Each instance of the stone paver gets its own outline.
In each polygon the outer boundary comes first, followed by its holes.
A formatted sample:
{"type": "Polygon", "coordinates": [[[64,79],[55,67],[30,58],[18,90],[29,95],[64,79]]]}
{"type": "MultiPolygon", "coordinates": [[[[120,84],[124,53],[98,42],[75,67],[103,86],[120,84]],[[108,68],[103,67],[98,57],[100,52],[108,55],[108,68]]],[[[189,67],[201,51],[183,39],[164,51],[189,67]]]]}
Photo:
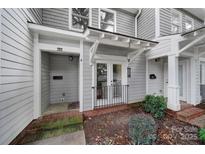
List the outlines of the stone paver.
{"type": "Polygon", "coordinates": [[[86,144],[84,130],[75,132],[67,134],[66,134],[59,136],[46,139],[37,141],[30,143],[28,144],[31,145],[84,145],[86,144]]]}

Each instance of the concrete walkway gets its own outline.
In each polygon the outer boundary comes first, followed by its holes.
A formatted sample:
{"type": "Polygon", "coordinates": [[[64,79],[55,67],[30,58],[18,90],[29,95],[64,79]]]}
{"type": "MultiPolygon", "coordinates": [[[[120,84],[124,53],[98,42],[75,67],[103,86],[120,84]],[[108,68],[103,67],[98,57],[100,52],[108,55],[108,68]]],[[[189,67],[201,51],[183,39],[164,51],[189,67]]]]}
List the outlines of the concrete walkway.
{"type": "Polygon", "coordinates": [[[73,132],[73,133],[66,134],[59,136],[46,139],[37,141],[30,143],[28,144],[31,145],[84,145],[86,144],[85,139],[85,137],[84,130],[80,130],[82,131],[73,132]]]}

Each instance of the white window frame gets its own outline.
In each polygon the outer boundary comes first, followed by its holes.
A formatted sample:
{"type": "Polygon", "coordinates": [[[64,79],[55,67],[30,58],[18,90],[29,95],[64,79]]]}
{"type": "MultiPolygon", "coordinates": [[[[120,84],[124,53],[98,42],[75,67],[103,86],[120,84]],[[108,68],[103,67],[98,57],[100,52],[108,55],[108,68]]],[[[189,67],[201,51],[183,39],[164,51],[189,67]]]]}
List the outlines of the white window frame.
{"type": "MultiPolygon", "coordinates": [[[[83,32],[84,30],[72,27],[72,8],[69,8],[69,29],[74,31],[83,32]]],[[[89,8],[89,20],[88,18],[89,22],[88,26],[92,26],[92,8],[89,8]]]]}
{"type": "Polygon", "coordinates": [[[190,30],[187,30],[186,28],[186,24],[187,20],[190,20],[192,25],[192,26],[191,30],[193,30],[194,28],[194,22],[193,18],[190,17],[186,15],[185,18],[185,24],[184,22],[185,26],[185,31],[190,31],[190,30]]]}
{"type": "MultiPolygon", "coordinates": [[[[176,10],[172,10],[171,15],[171,28],[172,26],[172,25],[179,26],[180,26],[179,34],[180,33],[182,32],[182,26],[183,28],[182,23],[182,13],[176,10]],[[180,21],[179,25],[173,24],[173,14],[178,14],[179,15],[180,21]]],[[[172,27],[171,29],[171,33],[174,34],[174,32],[172,32],[172,27]]]]}
{"type": "Polygon", "coordinates": [[[99,8],[98,17],[98,28],[101,29],[101,19],[100,14],[101,10],[114,14],[114,31],[112,32],[116,32],[116,27],[117,29],[116,22],[116,11],[110,9],[104,8],[99,8]]]}

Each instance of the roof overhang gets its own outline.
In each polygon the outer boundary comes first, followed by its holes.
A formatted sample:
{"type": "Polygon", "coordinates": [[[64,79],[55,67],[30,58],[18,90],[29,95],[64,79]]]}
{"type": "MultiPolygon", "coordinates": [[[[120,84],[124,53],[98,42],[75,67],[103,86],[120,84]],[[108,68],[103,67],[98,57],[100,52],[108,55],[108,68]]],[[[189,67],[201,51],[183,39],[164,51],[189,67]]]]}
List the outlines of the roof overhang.
{"type": "Polygon", "coordinates": [[[84,39],[85,37],[83,33],[81,33],[65,30],[54,28],[42,25],[32,23],[28,23],[28,27],[31,31],[42,35],[51,36],[61,37],[65,38],[80,39],[84,39]]]}
{"type": "Polygon", "coordinates": [[[184,46],[179,50],[179,53],[183,52],[194,47],[198,47],[205,46],[205,26],[197,29],[195,29],[193,30],[188,32],[182,33],[181,36],[183,37],[183,41],[179,42],[181,43],[183,43],[186,45],[182,45],[184,46]]]}
{"type": "Polygon", "coordinates": [[[93,42],[95,42],[97,39],[101,45],[102,44],[114,46],[126,48],[135,49],[139,49],[143,48],[145,49],[149,49],[153,47],[158,44],[158,42],[144,39],[134,37],[118,33],[112,32],[107,31],[91,27],[88,27],[85,32],[86,41],[87,40],[93,42]]]}
{"type": "Polygon", "coordinates": [[[106,45],[111,46],[120,47],[127,51],[127,56],[129,60],[129,64],[130,63],[138,56],[144,52],[152,48],[158,44],[158,42],[134,37],[118,33],[111,32],[95,28],[91,27],[88,27],[84,33],[87,41],[90,41],[94,43],[90,49],[90,64],[92,65],[94,61],[94,57],[95,57],[97,51],[98,45],[103,44],[101,45],[106,45]],[[131,49],[134,51],[130,52],[130,50],[131,49]]]}

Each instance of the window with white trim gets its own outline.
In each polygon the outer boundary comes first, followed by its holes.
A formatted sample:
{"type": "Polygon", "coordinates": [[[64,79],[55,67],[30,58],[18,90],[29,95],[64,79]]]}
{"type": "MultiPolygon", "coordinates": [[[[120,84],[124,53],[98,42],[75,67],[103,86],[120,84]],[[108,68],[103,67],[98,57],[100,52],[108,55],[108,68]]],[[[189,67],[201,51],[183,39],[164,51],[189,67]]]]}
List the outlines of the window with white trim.
{"type": "Polygon", "coordinates": [[[112,32],[116,32],[116,12],[112,10],[108,9],[100,9],[99,12],[99,27],[100,29],[112,32]]]}
{"type": "Polygon", "coordinates": [[[187,16],[185,18],[185,31],[188,31],[193,30],[194,26],[194,22],[192,18],[187,16]]]}
{"type": "Polygon", "coordinates": [[[87,8],[71,8],[70,11],[70,18],[69,22],[70,20],[69,26],[70,24],[70,29],[79,31],[83,31],[88,27],[86,26],[91,26],[91,9],[87,8]]]}
{"type": "Polygon", "coordinates": [[[172,34],[176,33],[180,33],[182,30],[182,14],[181,13],[176,11],[172,11],[171,20],[171,33],[174,33],[172,34]]]}

